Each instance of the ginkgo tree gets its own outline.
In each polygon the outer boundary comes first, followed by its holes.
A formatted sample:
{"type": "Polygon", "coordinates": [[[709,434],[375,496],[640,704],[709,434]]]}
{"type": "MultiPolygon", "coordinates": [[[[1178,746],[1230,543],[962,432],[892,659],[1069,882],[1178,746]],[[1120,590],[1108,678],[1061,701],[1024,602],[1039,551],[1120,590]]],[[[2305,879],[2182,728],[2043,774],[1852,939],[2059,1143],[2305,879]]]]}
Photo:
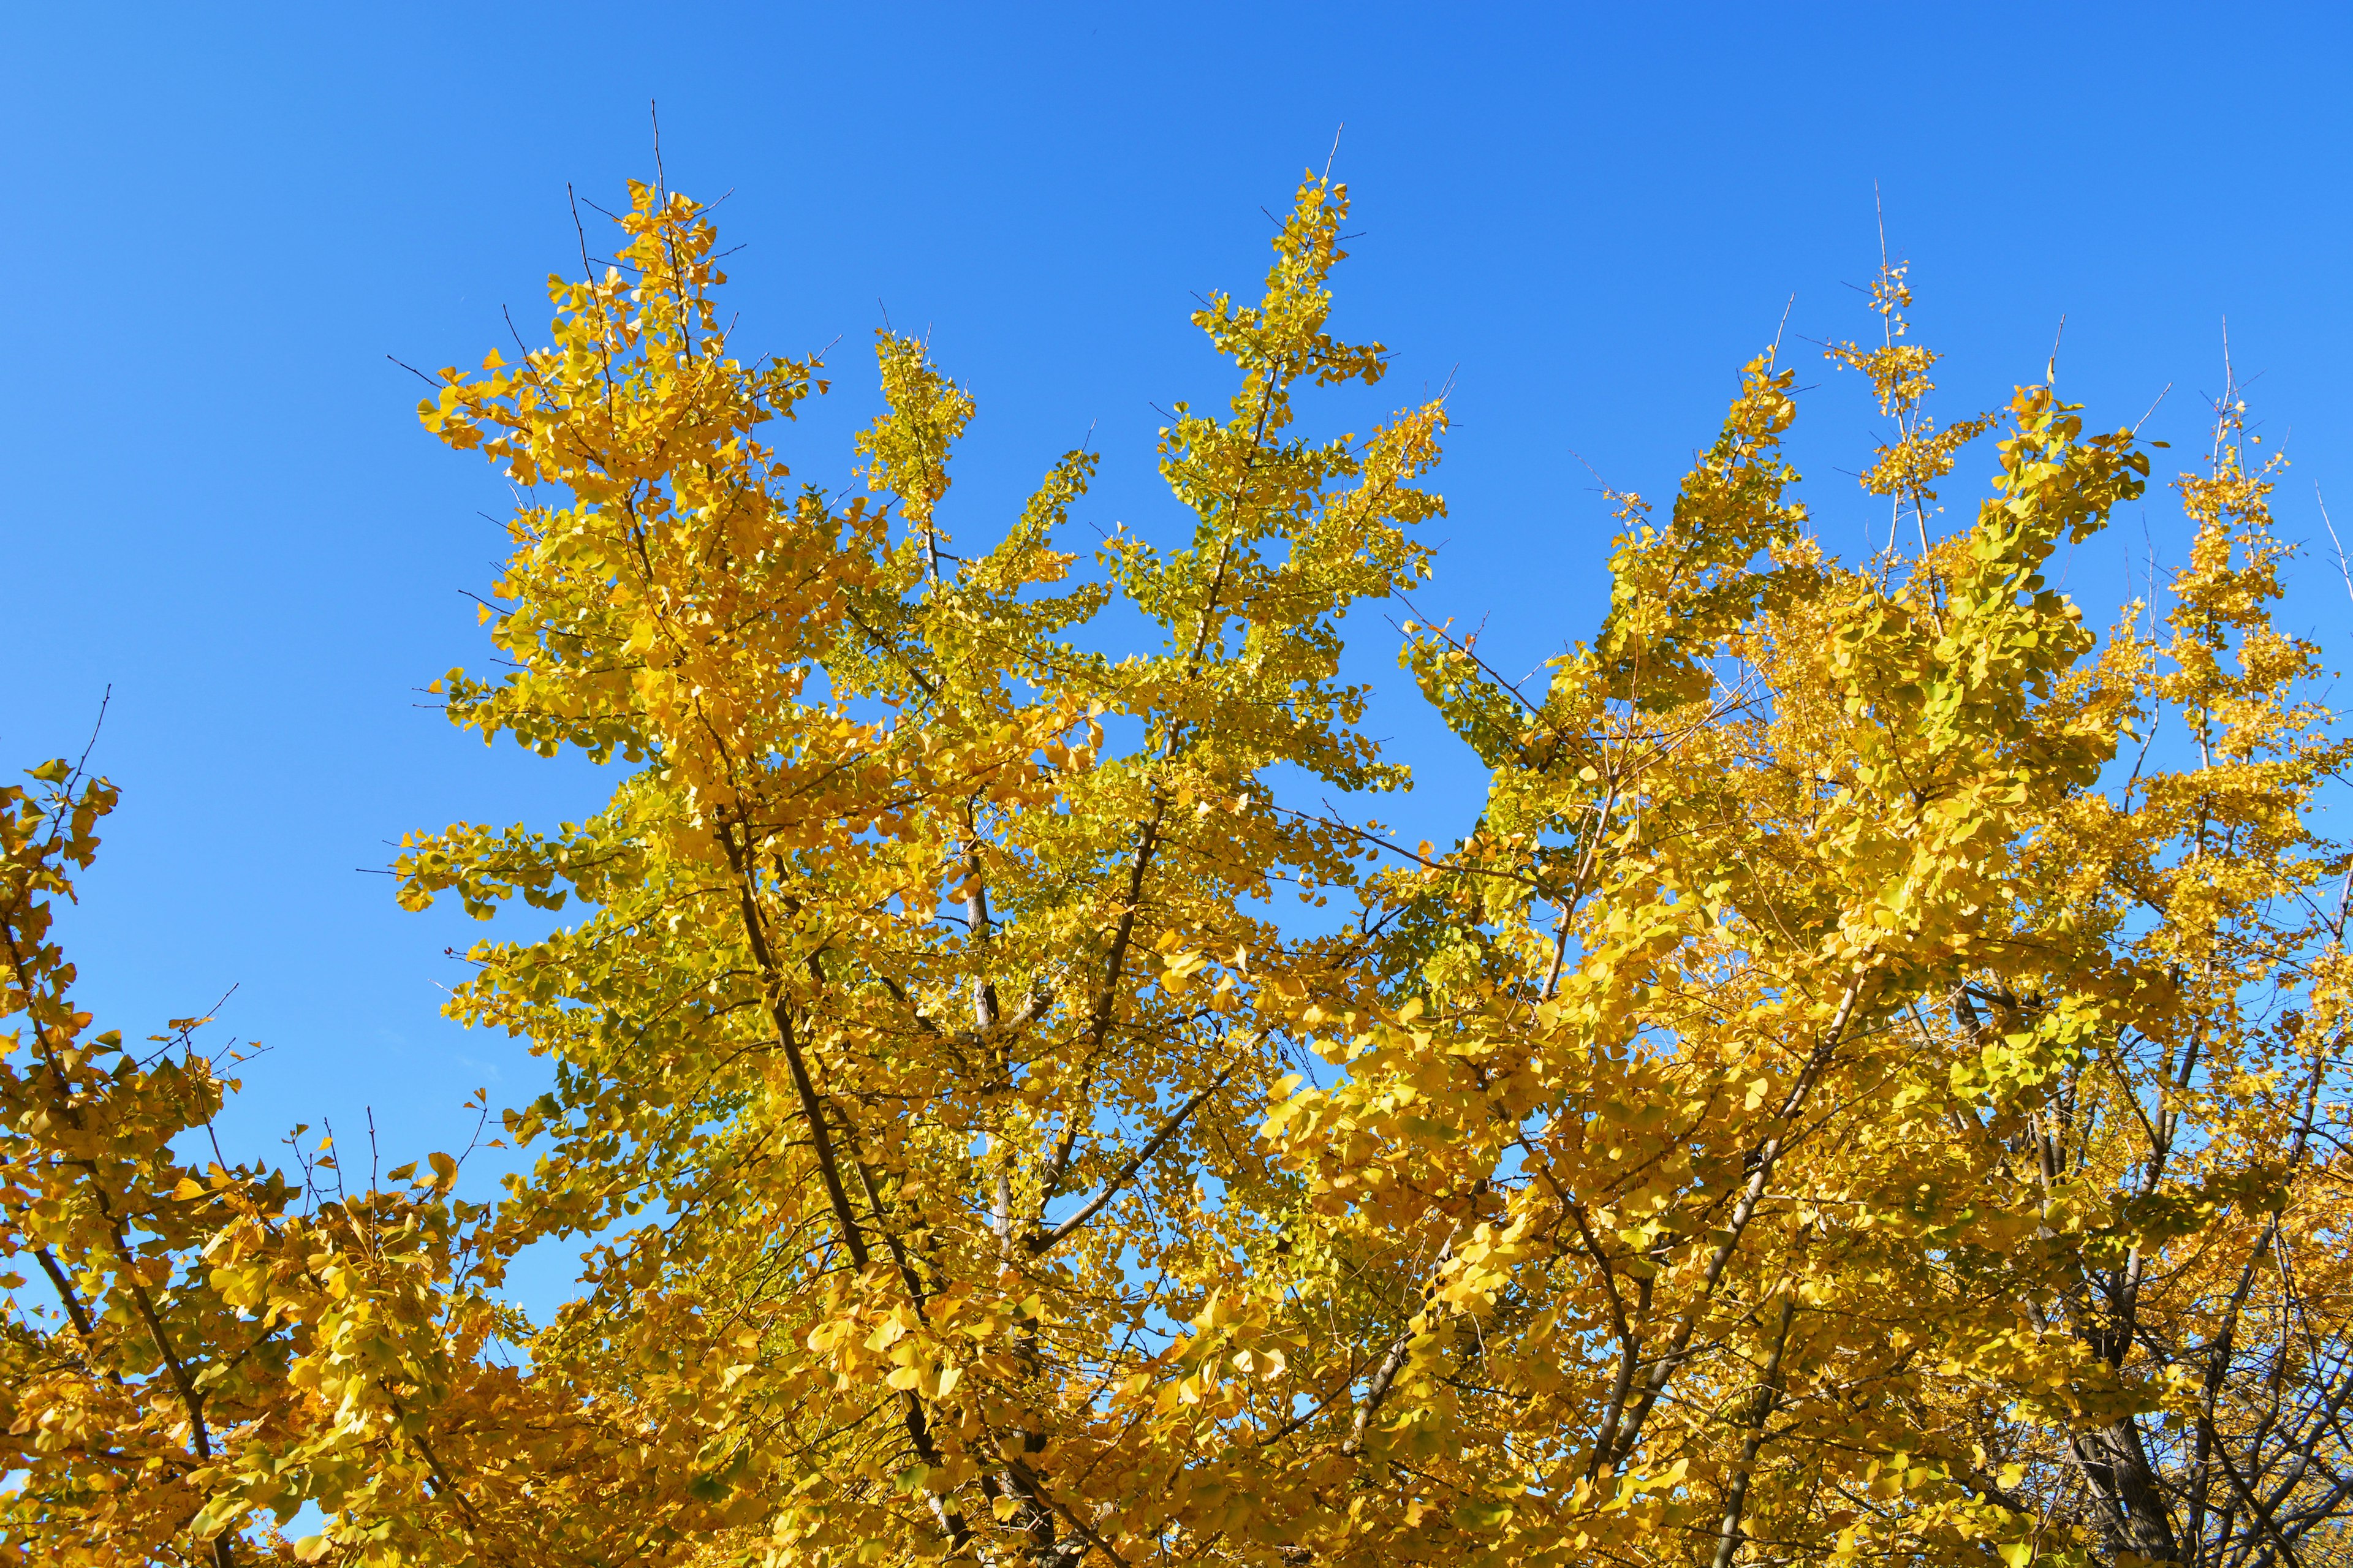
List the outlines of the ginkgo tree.
{"type": "Polygon", "coordinates": [[[2222,1568],[2343,1560],[2353,1499],[2343,941],[2353,859],[2318,824],[2349,744],[2315,694],[2320,651],[2273,625],[2286,562],[2242,405],[2225,394],[2204,464],[2177,483],[2193,541],[2163,605],[2125,604],[2101,630],[2043,573],[2147,487],[2150,453],[2041,385],[1940,426],[1901,268],[1882,268],[1877,346],[1835,345],[1894,426],[1862,477],[1889,510],[1886,548],[1844,563],[1816,535],[1784,451],[1797,372],[1763,353],[1670,504],[1620,494],[1609,613],[1530,684],[1507,679],[1448,626],[1407,625],[1400,665],[1489,775],[1483,805],[1449,847],[1403,843],[1369,811],[1412,774],[1359,729],[1370,693],[1341,675],[1347,613],[1425,580],[1443,404],[1409,405],[1365,436],[1313,437],[1295,419],[1321,387],[1381,381],[1387,351],[1329,331],[1345,190],[1307,179],[1255,304],[1215,294],[1195,317],[1234,374],[1222,407],[1173,406],[1157,465],[1193,530],[1176,543],[1115,527],[1086,572],[1060,543],[1097,459],[1065,454],[1015,518],[967,518],[946,499],[973,399],[909,337],[877,340],[884,411],[857,440],[849,489],[789,473],[780,433],[826,371],[733,348],[709,214],[670,190],[638,185],[603,276],[554,280],[550,347],[441,375],[426,426],[497,465],[521,497],[489,623],[507,672],[441,683],[457,724],[610,765],[612,798],[580,824],[454,826],[403,845],[401,900],[561,911],[547,935],[480,943],[449,1010],[550,1058],[554,1088],[502,1122],[527,1163],[494,1202],[460,1202],[447,1154],[350,1194],[331,1163],[291,1176],[186,1153],[228,1084],[182,1025],[149,1057],[88,1031],[46,921],[111,793],[59,763],[7,795],[9,1010],[26,1023],[5,1065],[6,1249],[39,1260],[63,1307],[11,1326],[6,1549],[19,1562],[1020,1563],[2170,1563],[2222,1568]],[[506,1264],[540,1243],[586,1247],[577,1298],[536,1325],[500,1299],[506,1264]],[[1949,527],[1937,502],[1964,461],[1992,469],[1983,500],[1949,527]],[[297,1542],[276,1533],[307,1500],[324,1522],[297,1542]]]}

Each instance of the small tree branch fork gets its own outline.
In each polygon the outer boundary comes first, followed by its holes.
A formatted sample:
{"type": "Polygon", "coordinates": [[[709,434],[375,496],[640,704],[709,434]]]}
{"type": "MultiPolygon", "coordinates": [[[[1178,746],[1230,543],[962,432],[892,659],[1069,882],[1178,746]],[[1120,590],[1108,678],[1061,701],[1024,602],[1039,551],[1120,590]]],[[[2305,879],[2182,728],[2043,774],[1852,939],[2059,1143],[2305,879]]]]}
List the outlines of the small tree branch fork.
{"type": "Polygon", "coordinates": [[[1701,1305],[1713,1297],[1766,1194],[1778,1158],[1788,1145],[1788,1129],[1827,1069],[1872,977],[1868,958],[1864,969],[1851,981],[1774,1118],[1774,1130],[1751,1150],[1745,1163],[1749,1172],[1721,1240],[1712,1251],[1703,1270],[1699,1299],[1680,1315],[1669,1343],[1642,1383],[1641,1395],[1620,1424],[1623,1393],[1604,1414],[1601,1429],[1617,1431],[1614,1442],[1596,1451],[1600,1462],[1591,1467],[1596,1475],[1613,1471],[1632,1457],[1649,1416],[1668,1383],[1689,1360],[1701,1305]]]}
{"type": "MultiPolygon", "coordinates": [[[[821,1098],[811,1078],[799,1043],[776,958],[757,899],[751,847],[740,842],[732,826],[718,835],[734,874],[742,927],[762,974],[769,1011],[800,1110],[808,1125],[822,1184],[845,1250],[860,1275],[868,1269],[871,1256],[842,1177],[840,1163],[821,1098]]],[[[904,1391],[903,1426],[918,1458],[929,1468],[938,1468],[941,1458],[921,1396],[913,1389],[904,1391]]],[[[970,1551],[973,1536],[960,1512],[934,1495],[933,1504],[957,1552],[970,1551]]],[[[906,1275],[906,1261],[901,1258],[901,1271],[906,1275]]]]}
{"type": "Polygon", "coordinates": [[[1095,1195],[1050,1230],[1041,1224],[1025,1244],[1031,1256],[1041,1256],[1084,1226],[1124,1191],[1142,1167],[1150,1162],[1207,1100],[1224,1087],[1243,1064],[1239,1060],[1220,1071],[1210,1083],[1187,1100],[1103,1184],[1095,1195]]]}
{"type": "Polygon", "coordinates": [[[1454,1243],[1460,1234],[1463,1221],[1457,1218],[1442,1242],[1423,1290],[1421,1304],[1389,1344],[1367,1384],[1365,1396],[1354,1411],[1348,1436],[1342,1442],[1340,1453],[1354,1458],[1362,1451],[1372,1422],[1409,1360],[1412,1342],[1419,1334],[1419,1327],[1437,1295],[1454,1243]]]}
{"type": "MultiPolygon", "coordinates": [[[[114,1211],[97,1164],[85,1159],[69,1162],[84,1173],[88,1191],[120,1266],[121,1279],[189,1418],[192,1446],[200,1463],[211,1459],[212,1450],[202,1394],[178,1354],[141,1276],[139,1261],[130,1246],[122,1219],[114,1211]]],[[[33,1031],[49,1074],[51,1098],[61,1120],[79,1131],[83,1125],[80,1110],[67,1093],[67,1076],[44,1029],[33,1031]]],[[[12,971],[18,988],[28,1005],[38,990],[31,955],[21,950],[13,919],[5,926],[12,971]]],[[[40,1261],[58,1290],[87,1345],[90,1337],[90,1321],[47,1248],[39,1248],[40,1261]]],[[[235,1559],[230,1531],[225,1529],[205,1544],[216,1568],[234,1568],[235,1559]]]]}

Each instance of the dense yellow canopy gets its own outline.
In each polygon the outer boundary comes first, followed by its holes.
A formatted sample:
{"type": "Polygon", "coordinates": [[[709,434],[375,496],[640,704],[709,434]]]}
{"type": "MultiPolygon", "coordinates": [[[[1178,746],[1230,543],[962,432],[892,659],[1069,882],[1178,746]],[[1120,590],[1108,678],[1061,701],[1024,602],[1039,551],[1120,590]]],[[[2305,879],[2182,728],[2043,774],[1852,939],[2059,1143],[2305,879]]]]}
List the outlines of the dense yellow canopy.
{"type": "Polygon", "coordinates": [[[1176,548],[1115,529],[1083,581],[1056,542],[1095,459],[1067,454],[1008,526],[947,533],[949,460],[974,402],[905,337],[877,344],[887,411],[857,442],[862,494],[789,476],[771,428],[825,387],[818,363],[733,358],[705,210],[640,186],[604,278],[554,283],[551,347],[443,378],[426,426],[500,465],[522,496],[491,629],[512,673],[443,683],[453,721],[622,764],[607,808],[554,832],[459,825],[403,847],[402,899],[582,910],[543,941],[483,942],[450,1010],[551,1058],[557,1087],[503,1124],[537,1163],[493,1205],[457,1201],[449,1155],[348,1193],[330,1154],[297,1176],[190,1155],[229,1083],[179,1023],[152,1053],[90,1030],[47,924],[113,794],[61,763],[0,795],[7,977],[3,1247],[37,1262],[63,1305],[8,1331],[3,1552],[24,1563],[1313,1564],[2172,1562],[2222,1568],[2341,1560],[2349,1502],[2344,851],[2316,822],[2348,745],[2311,693],[2319,655],[2271,624],[2284,561],[2237,403],[2220,404],[2210,462],[2178,486],[2197,535],[2164,611],[2126,604],[2101,634],[2043,570],[2145,488],[2147,452],[2036,384],[2000,412],[1938,426],[1901,270],[1882,274],[1880,348],[1838,347],[1896,427],[1863,478],[1890,508],[1887,549],[1852,564],[1823,550],[1781,452],[1796,374],[1764,353],[1670,507],[1622,495],[1609,616],[1525,689],[1446,626],[1408,626],[1401,661],[1492,775],[1483,812],[1451,847],[1405,845],[1363,811],[1410,773],[1358,729],[1367,693],[1341,678],[1343,616],[1425,578],[1443,406],[1410,406],[1362,437],[1300,435],[1294,401],[1383,374],[1385,351],[1326,331],[1345,190],[1304,182],[1257,304],[1215,295],[1196,316],[1237,377],[1224,410],[1174,406],[1158,462],[1196,527],[1176,548]],[[497,1296],[518,1248],[565,1237],[589,1247],[578,1300],[534,1326],[497,1296]],[[1990,490],[1956,531],[1932,503],[1976,438],[1999,430],[1990,490]],[[310,1500],[325,1526],[297,1542],[269,1528],[310,1500]],[[1150,633],[1124,658],[1100,650],[1113,623],[1150,633]]]}

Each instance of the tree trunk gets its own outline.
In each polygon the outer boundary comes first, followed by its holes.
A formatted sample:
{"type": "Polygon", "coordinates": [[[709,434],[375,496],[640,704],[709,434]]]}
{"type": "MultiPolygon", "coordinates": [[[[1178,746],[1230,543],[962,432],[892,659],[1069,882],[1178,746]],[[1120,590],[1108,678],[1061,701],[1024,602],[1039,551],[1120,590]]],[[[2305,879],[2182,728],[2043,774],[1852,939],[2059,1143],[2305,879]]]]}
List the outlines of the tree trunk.
{"type": "Polygon", "coordinates": [[[2086,1438],[2083,1444],[2094,1481],[2100,1485],[2108,1507],[2104,1522],[2111,1548],[2161,1561],[2181,1562],[2182,1556],[2167,1507],[2147,1458],[2137,1420],[2128,1415],[2086,1438]]]}

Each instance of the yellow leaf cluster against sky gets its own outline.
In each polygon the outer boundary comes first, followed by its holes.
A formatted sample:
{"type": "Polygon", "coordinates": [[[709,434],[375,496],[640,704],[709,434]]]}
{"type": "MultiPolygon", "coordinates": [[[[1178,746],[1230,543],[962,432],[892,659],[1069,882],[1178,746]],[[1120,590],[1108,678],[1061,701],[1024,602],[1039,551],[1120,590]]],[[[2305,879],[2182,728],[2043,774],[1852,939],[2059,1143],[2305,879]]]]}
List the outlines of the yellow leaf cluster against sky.
{"type": "Polygon", "coordinates": [[[2321,650],[2274,620],[2290,557],[2269,510],[2278,473],[2226,385],[2203,453],[2164,453],[2036,380],[1996,409],[1938,424],[1903,270],[1881,268],[1879,345],[1832,344],[1894,426],[1857,471],[1889,531],[1850,555],[1818,532],[1787,445],[1820,349],[1764,348],[1672,497],[1617,493],[1607,613],[1533,679],[1495,668],[1467,628],[1405,621],[1398,662],[1483,773],[1483,798],[1446,844],[1406,843],[1379,816],[1415,763],[1374,735],[1345,649],[1430,576],[1446,399],[1387,387],[1388,351],[1333,329],[1349,195],[1312,173],[1280,221],[1261,287],[1193,312],[1228,378],[1221,403],[1167,406],[1155,461],[1190,534],[1072,536],[1099,456],[1072,449],[993,524],[950,500],[955,450],[981,403],[921,337],[884,329],[872,347],[885,405],[832,472],[792,472],[781,437],[846,369],[739,350],[712,210],[658,182],[634,184],[607,266],[553,279],[542,345],[440,374],[418,416],[514,485],[508,555],[484,598],[499,663],[437,683],[460,728],[603,763],[610,797],[577,822],[413,833],[395,861],[401,902],[489,916],[519,897],[556,921],[476,943],[448,1012],[545,1058],[554,1087],[495,1123],[520,1160],[497,1197],[461,1196],[458,1153],[361,1176],[353,1141],[301,1143],[290,1169],[230,1161],[206,1136],[237,1070],[188,1018],[142,1045],[95,1032],[52,924],[116,792],[62,761],[0,794],[0,1008],[20,1026],[0,1073],[0,1234],[20,1297],[37,1268],[58,1307],[9,1321],[1,1550],[37,1563],[1362,1564],[2184,1563],[2227,1568],[2341,1559],[2352,1491],[2344,941],[2353,861],[2322,815],[2353,746],[2323,699],[2321,650]],[[2194,543],[2151,600],[2085,609],[2052,574],[2168,481],[2194,543]],[[586,1251],[575,1298],[534,1321],[502,1294],[510,1266],[546,1243],[586,1251]],[[1345,388],[1388,397],[1388,416],[1335,435],[1312,416],[1345,388]]]}

